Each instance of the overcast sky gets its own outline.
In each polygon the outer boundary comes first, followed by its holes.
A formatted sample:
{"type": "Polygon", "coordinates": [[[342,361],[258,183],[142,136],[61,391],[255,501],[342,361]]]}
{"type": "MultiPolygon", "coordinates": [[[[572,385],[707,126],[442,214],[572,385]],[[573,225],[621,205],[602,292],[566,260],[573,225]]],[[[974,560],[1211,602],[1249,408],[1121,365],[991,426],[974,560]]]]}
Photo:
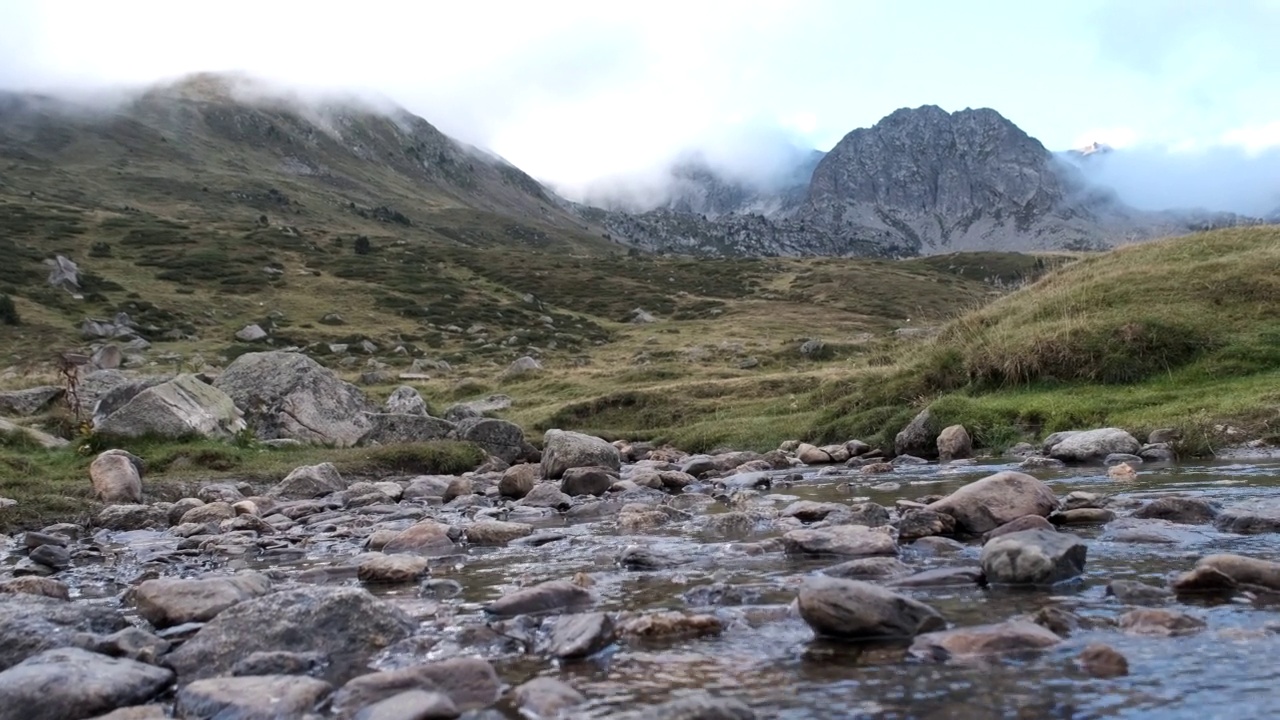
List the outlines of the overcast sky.
{"type": "Polygon", "coordinates": [[[871,125],[898,107],[938,104],[947,110],[992,106],[1054,150],[1094,140],[1151,151],[1222,152],[1248,159],[1280,145],[1280,0],[836,0],[522,1],[347,2],[343,3],[221,0],[213,3],[82,0],[0,0],[0,86],[21,89],[146,82],[196,71],[240,70],[274,80],[314,87],[363,88],[381,92],[455,136],[496,151],[541,179],[572,188],[605,176],[651,168],[680,149],[781,132],[808,146],[827,149],[853,128],[871,125]]]}

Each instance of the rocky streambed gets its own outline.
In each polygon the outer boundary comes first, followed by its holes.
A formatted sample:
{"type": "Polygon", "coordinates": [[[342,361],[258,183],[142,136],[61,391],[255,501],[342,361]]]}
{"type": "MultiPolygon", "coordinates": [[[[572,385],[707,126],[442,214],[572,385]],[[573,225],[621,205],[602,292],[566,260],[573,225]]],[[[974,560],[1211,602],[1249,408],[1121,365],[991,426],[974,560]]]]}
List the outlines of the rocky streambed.
{"type": "Polygon", "coordinates": [[[1135,472],[1117,474],[1104,465],[1060,467],[1013,458],[933,463],[800,464],[796,453],[690,455],[629,447],[619,457],[586,440],[572,455],[457,477],[344,478],[329,466],[303,467],[273,489],[217,483],[178,503],[109,505],[90,523],[58,525],[0,540],[0,718],[452,718],[921,718],[1266,717],[1276,712],[1280,610],[1280,462],[1131,463],[1135,472]]]}

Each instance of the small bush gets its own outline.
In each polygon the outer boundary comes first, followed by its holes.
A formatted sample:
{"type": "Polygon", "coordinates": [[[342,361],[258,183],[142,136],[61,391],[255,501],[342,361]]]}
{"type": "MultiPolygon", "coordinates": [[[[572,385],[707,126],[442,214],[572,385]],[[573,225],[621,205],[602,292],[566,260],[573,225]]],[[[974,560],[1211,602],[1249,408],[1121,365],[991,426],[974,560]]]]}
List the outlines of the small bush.
{"type": "Polygon", "coordinates": [[[484,461],[484,453],[477,446],[467,443],[448,441],[431,442],[394,445],[372,448],[361,458],[341,461],[338,465],[340,472],[357,475],[388,473],[453,475],[473,470],[484,461]]]}

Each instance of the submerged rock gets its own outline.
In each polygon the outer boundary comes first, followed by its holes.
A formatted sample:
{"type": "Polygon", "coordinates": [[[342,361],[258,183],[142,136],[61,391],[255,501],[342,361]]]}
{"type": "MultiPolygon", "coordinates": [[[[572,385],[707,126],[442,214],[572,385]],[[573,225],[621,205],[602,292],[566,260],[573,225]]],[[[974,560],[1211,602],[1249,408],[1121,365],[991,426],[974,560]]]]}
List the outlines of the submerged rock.
{"type": "Polygon", "coordinates": [[[1075,661],[1092,677],[1103,679],[1125,676],[1129,673],[1128,661],[1124,656],[1109,646],[1101,643],[1093,643],[1085,647],[1075,661]]]}
{"type": "Polygon", "coordinates": [[[591,593],[569,581],[557,580],[544,582],[533,586],[514,591],[487,605],[484,610],[492,615],[501,616],[572,611],[583,609],[592,604],[591,593]]]}
{"type": "Polygon", "coordinates": [[[1071,534],[1042,530],[1028,530],[1000,536],[987,543],[982,549],[981,562],[988,581],[995,584],[1032,585],[1048,585],[1078,576],[1083,572],[1088,548],[1081,539],[1071,534]]]}
{"type": "Polygon", "coordinates": [[[186,718],[252,720],[266,720],[270,718],[302,717],[313,710],[332,688],[329,683],[315,678],[293,675],[265,675],[266,676],[218,677],[194,681],[181,688],[177,695],[176,706],[179,717],[186,718]]]}
{"type": "Polygon", "coordinates": [[[924,634],[916,638],[910,649],[910,654],[923,658],[940,661],[955,657],[969,657],[1044,649],[1062,643],[1061,637],[1041,625],[1021,620],[1011,620],[1006,622],[961,628],[924,634]]]}
{"type": "Polygon", "coordinates": [[[1239,586],[1252,586],[1271,591],[1280,591],[1280,562],[1265,560],[1230,554],[1216,554],[1200,558],[1193,570],[1174,580],[1173,589],[1180,594],[1209,591],[1229,590],[1239,586]]]}
{"type": "Polygon", "coordinates": [[[1206,623],[1200,619],[1175,610],[1159,608],[1144,608],[1127,612],[1119,618],[1119,625],[1122,630],[1130,634],[1168,636],[1176,636],[1193,634],[1207,628],[1206,623]]]}
{"type": "Polygon", "coordinates": [[[1220,531],[1241,534],[1263,534],[1280,532],[1280,499],[1271,498],[1232,506],[1225,509],[1214,520],[1215,527],[1220,531]]]}
{"type": "Polygon", "coordinates": [[[1210,524],[1220,515],[1220,507],[1215,503],[1201,498],[1181,497],[1162,497],[1148,503],[1134,512],[1132,517],[1140,519],[1158,519],[1183,524],[1210,524]]]}

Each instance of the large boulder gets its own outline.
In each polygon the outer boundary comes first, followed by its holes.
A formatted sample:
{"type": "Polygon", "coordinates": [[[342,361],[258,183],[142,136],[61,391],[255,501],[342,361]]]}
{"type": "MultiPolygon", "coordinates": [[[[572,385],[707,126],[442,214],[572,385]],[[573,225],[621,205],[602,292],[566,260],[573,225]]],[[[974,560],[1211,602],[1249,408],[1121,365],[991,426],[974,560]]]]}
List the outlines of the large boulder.
{"type": "Polygon", "coordinates": [[[347,484],[333,463],[326,462],[312,466],[302,466],[294,469],[283,480],[268,491],[268,497],[292,499],[312,499],[345,489],[347,484]]]}
{"type": "Polygon", "coordinates": [[[479,417],[464,419],[458,423],[455,432],[457,439],[474,443],[490,454],[501,459],[507,463],[512,463],[527,453],[527,446],[523,430],[517,424],[504,420],[479,417]]]}
{"type": "Polygon", "coordinates": [[[1079,463],[1102,462],[1109,454],[1124,454],[1135,455],[1141,450],[1141,445],[1129,432],[1116,428],[1103,428],[1099,429],[1067,434],[1047,450],[1050,457],[1070,463],[1079,463]]]}
{"type": "Polygon", "coordinates": [[[600,438],[576,432],[553,429],[545,432],[542,459],[542,474],[546,480],[559,480],[569,468],[597,466],[619,471],[621,464],[621,457],[617,448],[600,438]]]}
{"type": "Polygon", "coordinates": [[[932,608],[917,601],[869,583],[817,575],[806,578],[801,587],[798,598],[798,609],[802,618],[818,636],[834,638],[862,640],[912,637],[920,633],[944,628],[946,624],[942,616],[932,608]]]}
{"type": "Polygon", "coordinates": [[[73,637],[79,633],[108,634],[124,629],[129,624],[116,609],[90,603],[74,602],[28,594],[0,594],[0,670],[6,669],[44,650],[71,645],[73,637]]]}
{"type": "Polygon", "coordinates": [[[988,532],[1004,524],[1026,515],[1047,516],[1059,507],[1057,497],[1045,483],[1027,474],[1011,471],[1003,471],[967,484],[946,497],[927,506],[929,510],[955,517],[957,530],[977,535],[988,532]]]}
{"type": "Polygon", "coordinates": [[[171,670],[128,659],[111,657],[82,649],[69,647],[44,651],[0,673],[0,718],[19,720],[79,720],[95,717],[119,708],[142,704],[156,696],[172,682],[174,674],[171,670]]]}
{"type": "Polygon", "coordinates": [[[363,672],[373,655],[390,645],[406,638],[417,628],[417,624],[400,609],[360,589],[341,587],[306,587],[278,592],[242,602],[220,613],[165,659],[184,683],[230,673],[235,664],[256,652],[276,651],[313,652],[325,656],[328,662],[317,675],[333,684],[343,682],[363,672]]]}
{"type": "Polygon", "coordinates": [[[0,392],[0,416],[19,417],[25,417],[38,414],[63,397],[64,393],[63,388],[55,386],[41,386],[20,390],[0,392]]]}
{"type": "Polygon", "coordinates": [[[1083,572],[1088,548],[1081,539],[1071,534],[1047,530],[1027,530],[1001,535],[984,545],[981,556],[981,563],[988,582],[995,584],[1028,585],[1049,585],[1078,576],[1083,572]]]}
{"type": "Polygon", "coordinates": [[[247,571],[231,576],[196,578],[163,578],[144,581],[129,591],[126,597],[137,610],[140,616],[159,629],[191,622],[207,622],[223,611],[239,603],[269,593],[272,585],[266,576],[257,572],[247,571]]]}
{"type": "Polygon", "coordinates": [[[359,440],[361,444],[396,444],[421,442],[446,438],[456,427],[448,421],[423,414],[397,413],[365,413],[371,425],[369,432],[359,440]]]}
{"type": "Polygon", "coordinates": [[[139,437],[148,436],[173,439],[195,435],[214,438],[230,438],[246,427],[242,414],[227,394],[188,373],[163,383],[142,389],[130,399],[104,416],[94,416],[93,423],[96,431],[104,435],[126,437],[139,437]]]}
{"type": "Polygon", "coordinates": [[[91,463],[89,469],[90,478],[95,497],[105,503],[115,503],[136,504],[142,502],[141,460],[124,450],[107,450],[97,456],[91,463]]]}
{"type": "Polygon", "coordinates": [[[389,414],[416,415],[428,416],[432,414],[428,405],[419,392],[411,386],[401,385],[392,392],[384,405],[384,412],[389,414]]]}
{"type": "Polygon", "coordinates": [[[366,412],[372,409],[363,393],[305,355],[289,352],[274,351],[244,354],[229,365],[213,385],[231,397],[260,439],[290,438],[305,442],[345,447],[354,445],[367,435],[373,425],[366,412]]]}
{"type": "Polygon", "coordinates": [[[896,435],[894,445],[895,455],[910,455],[925,458],[938,458],[936,439],[938,432],[936,427],[937,423],[931,411],[927,408],[915,416],[913,420],[896,435]]]}

